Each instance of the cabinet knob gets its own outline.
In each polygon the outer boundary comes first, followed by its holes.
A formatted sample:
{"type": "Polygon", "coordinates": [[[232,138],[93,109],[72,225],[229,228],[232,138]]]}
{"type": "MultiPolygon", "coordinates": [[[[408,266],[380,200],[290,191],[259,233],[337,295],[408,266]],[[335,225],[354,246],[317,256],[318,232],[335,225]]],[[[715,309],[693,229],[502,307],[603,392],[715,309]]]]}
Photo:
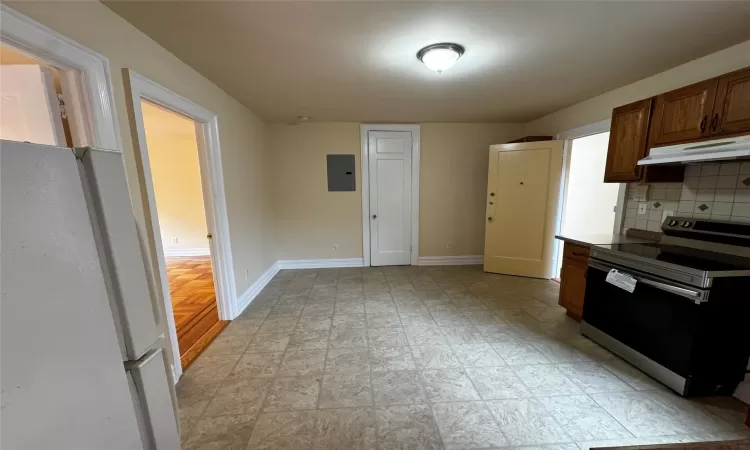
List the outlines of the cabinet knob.
{"type": "Polygon", "coordinates": [[[492,217],[488,217],[488,222],[492,222],[493,218],[492,217]]]}

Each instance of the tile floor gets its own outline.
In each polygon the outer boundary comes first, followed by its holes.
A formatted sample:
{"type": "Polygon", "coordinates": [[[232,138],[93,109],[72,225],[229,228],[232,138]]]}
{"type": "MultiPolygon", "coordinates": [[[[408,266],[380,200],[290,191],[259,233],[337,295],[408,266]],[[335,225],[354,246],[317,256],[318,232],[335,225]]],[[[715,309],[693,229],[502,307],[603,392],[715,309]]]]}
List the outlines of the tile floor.
{"type": "Polygon", "coordinates": [[[573,450],[599,446],[734,439],[750,436],[743,424],[744,406],[733,398],[683,399],[578,333],[578,326],[557,305],[558,283],[482,273],[480,266],[457,267],[399,267],[281,271],[238,319],[231,323],[186,372],[178,385],[184,449],[451,449],[523,447],[528,449],[573,450]]]}

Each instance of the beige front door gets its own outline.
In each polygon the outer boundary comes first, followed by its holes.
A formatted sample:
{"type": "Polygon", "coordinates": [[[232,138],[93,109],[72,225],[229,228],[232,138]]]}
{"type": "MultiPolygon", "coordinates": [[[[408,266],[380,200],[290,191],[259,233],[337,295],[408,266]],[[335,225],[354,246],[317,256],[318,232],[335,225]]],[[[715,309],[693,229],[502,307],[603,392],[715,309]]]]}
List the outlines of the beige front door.
{"type": "Polygon", "coordinates": [[[554,233],[558,208],[559,190],[562,169],[563,141],[543,141],[526,143],[495,145],[490,147],[487,197],[484,270],[488,272],[551,279],[553,270],[554,233]]]}

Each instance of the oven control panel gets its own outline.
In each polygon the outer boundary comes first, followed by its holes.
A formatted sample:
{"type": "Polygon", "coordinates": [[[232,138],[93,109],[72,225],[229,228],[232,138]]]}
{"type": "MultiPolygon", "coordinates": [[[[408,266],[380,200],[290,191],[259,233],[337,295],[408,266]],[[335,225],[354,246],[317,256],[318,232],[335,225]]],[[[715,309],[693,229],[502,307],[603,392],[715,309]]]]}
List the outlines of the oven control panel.
{"type": "Polygon", "coordinates": [[[699,218],[672,216],[667,216],[662,223],[661,230],[664,235],[669,236],[675,236],[709,242],[713,242],[746,247],[750,247],[750,223],[743,223],[726,221],[710,220],[699,218]]]}
{"type": "Polygon", "coordinates": [[[663,228],[691,228],[694,223],[693,221],[679,218],[669,218],[663,223],[663,228]]]}

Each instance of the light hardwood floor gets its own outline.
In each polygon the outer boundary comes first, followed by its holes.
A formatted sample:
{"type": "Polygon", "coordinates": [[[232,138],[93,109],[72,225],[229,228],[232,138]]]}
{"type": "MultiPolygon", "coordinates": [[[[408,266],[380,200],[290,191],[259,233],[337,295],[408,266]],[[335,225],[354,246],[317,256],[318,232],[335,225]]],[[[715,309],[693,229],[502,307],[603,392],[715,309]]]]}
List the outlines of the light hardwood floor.
{"type": "Polygon", "coordinates": [[[210,256],[197,256],[195,257],[170,257],[166,258],[167,266],[167,272],[182,364],[183,368],[187,368],[203,350],[223,329],[230,321],[219,321],[210,256]]]}

